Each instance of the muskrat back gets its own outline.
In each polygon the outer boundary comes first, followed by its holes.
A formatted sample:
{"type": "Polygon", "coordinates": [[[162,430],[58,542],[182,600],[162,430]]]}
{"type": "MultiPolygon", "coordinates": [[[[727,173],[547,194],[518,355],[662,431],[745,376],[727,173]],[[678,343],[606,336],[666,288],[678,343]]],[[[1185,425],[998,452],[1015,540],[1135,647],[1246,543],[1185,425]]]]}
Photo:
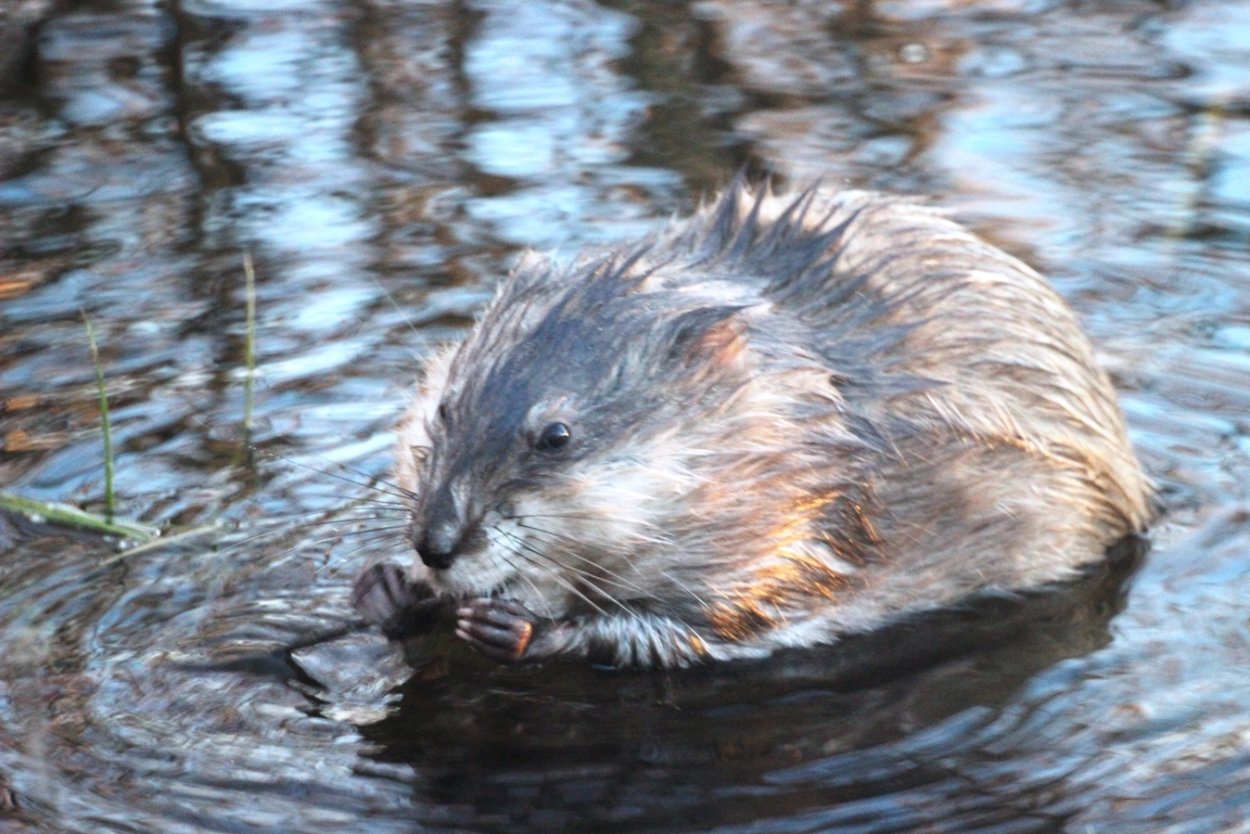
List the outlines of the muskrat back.
{"type": "Polygon", "coordinates": [[[698,213],[637,244],[584,255],[568,266],[525,254],[466,339],[429,362],[399,432],[397,481],[410,497],[410,539],[419,557],[405,576],[395,566],[376,567],[357,583],[361,609],[380,621],[413,597],[445,596],[459,601],[458,636],[501,661],[582,655],[620,665],[684,665],[706,659],[761,657],[782,646],[812,646],[986,592],[1031,588],[1073,577],[1119,539],[1142,530],[1151,517],[1152,494],[1129,444],[1114,393],[1069,307],[1039,274],[934,211],[894,198],[816,188],[783,197],[739,182],[698,213]]]}

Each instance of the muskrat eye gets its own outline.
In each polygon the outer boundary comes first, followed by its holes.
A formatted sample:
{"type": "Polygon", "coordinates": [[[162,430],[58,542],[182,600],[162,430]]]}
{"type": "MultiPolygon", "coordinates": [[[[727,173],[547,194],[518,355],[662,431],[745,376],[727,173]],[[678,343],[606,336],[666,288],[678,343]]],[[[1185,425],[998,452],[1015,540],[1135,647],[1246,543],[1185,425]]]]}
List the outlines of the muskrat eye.
{"type": "Polygon", "coordinates": [[[565,423],[555,422],[545,427],[539,435],[535,444],[535,448],[544,451],[556,450],[566,446],[571,439],[571,430],[565,423]]]}

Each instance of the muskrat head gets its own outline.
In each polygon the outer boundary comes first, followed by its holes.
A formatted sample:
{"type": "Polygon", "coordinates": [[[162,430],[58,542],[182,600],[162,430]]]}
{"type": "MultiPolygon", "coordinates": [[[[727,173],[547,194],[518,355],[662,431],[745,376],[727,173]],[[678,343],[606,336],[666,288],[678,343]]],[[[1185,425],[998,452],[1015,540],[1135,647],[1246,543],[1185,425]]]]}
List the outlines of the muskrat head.
{"type": "Polygon", "coordinates": [[[504,594],[552,617],[573,609],[598,607],[601,601],[645,597],[659,580],[665,555],[678,549],[671,536],[670,516],[708,477],[694,461],[709,452],[710,434],[700,429],[719,420],[752,375],[744,307],[719,294],[669,290],[628,261],[555,274],[544,263],[540,279],[524,268],[512,276],[465,342],[432,364],[400,432],[398,481],[413,494],[409,537],[420,561],[415,572],[436,590],[459,596],[504,594]]]}

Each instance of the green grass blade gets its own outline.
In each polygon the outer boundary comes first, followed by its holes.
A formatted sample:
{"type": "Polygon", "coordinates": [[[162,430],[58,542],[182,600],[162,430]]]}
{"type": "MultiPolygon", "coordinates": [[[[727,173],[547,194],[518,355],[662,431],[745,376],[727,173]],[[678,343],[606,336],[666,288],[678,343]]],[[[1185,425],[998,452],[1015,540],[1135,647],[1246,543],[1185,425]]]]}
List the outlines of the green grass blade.
{"type": "Polygon", "coordinates": [[[0,509],[29,516],[38,520],[81,528],[148,542],[160,535],[159,529],[148,525],[104,517],[67,504],[40,501],[0,491],[0,509]]]}
{"type": "Polygon", "coordinates": [[[96,374],[103,440],[104,478],[106,520],[111,523],[115,515],[116,506],[114,488],[114,457],[107,395],[104,376],[93,328],[88,316],[84,310],[82,314],[89,343],[90,351],[96,374]]]}
{"type": "Polygon", "coordinates": [[[255,373],[256,295],[254,265],[250,251],[243,254],[243,262],[246,284],[246,324],[245,347],[245,365],[246,369],[244,411],[243,425],[245,438],[249,438],[252,427],[253,397],[255,373]]]}

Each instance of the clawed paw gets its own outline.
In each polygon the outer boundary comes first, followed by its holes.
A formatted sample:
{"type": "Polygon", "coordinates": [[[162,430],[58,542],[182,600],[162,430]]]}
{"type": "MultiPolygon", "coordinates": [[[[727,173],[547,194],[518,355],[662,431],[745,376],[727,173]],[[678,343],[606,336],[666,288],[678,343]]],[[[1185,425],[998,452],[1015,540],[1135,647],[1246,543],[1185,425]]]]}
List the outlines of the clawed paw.
{"type": "Polygon", "coordinates": [[[500,662],[511,663],[520,661],[524,656],[534,636],[537,617],[516,602],[497,598],[481,598],[467,601],[457,611],[456,635],[477,651],[485,656],[500,662]]]}
{"type": "Polygon", "coordinates": [[[351,596],[352,606],[366,622],[378,626],[392,639],[408,636],[430,617],[426,609],[434,600],[434,593],[428,585],[412,581],[404,569],[397,565],[383,562],[369,567],[356,579],[351,596]]]}

